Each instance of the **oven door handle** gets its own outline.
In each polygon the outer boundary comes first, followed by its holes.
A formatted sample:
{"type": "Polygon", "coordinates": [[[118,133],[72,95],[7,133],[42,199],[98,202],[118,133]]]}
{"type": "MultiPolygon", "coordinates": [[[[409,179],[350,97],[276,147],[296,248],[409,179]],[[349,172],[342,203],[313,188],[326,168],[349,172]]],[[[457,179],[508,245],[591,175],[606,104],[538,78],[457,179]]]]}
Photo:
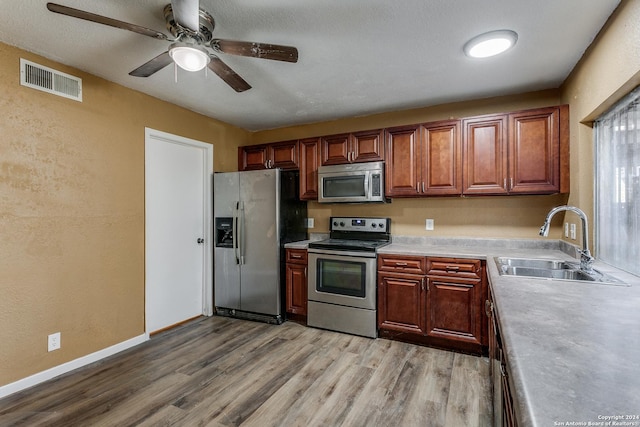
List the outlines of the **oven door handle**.
{"type": "Polygon", "coordinates": [[[337,257],[344,258],[348,257],[355,258],[376,258],[377,256],[375,252],[352,251],[336,250],[309,248],[308,253],[310,256],[311,254],[326,255],[332,257],[337,257]]]}

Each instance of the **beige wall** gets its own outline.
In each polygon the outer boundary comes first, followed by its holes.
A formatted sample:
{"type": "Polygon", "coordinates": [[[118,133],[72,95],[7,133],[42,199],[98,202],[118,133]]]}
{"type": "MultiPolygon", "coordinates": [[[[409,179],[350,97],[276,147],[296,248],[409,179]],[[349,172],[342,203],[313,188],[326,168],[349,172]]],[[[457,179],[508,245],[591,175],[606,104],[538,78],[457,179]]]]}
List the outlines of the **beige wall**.
{"type": "Polygon", "coordinates": [[[237,170],[237,145],[245,144],[250,136],[248,132],[6,45],[0,44],[0,201],[0,364],[0,386],[145,333],[144,332],[144,128],[148,127],[214,144],[215,170],[237,170]],[[19,84],[19,57],[81,77],[83,81],[83,103],[77,102],[24,87],[19,84]],[[47,353],[47,334],[62,332],[62,350],[47,353]]]}
{"type": "MultiPolygon", "coordinates": [[[[571,189],[569,203],[579,207],[585,211],[590,219],[594,217],[594,142],[591,122],[640,83],[640,0],[624,0],[565,82],[562,88],[562,101],[571,105],[570,113],[571,153],[571,189]]],[[[589,236],[593,242],[593,226],[589,236]]]]}

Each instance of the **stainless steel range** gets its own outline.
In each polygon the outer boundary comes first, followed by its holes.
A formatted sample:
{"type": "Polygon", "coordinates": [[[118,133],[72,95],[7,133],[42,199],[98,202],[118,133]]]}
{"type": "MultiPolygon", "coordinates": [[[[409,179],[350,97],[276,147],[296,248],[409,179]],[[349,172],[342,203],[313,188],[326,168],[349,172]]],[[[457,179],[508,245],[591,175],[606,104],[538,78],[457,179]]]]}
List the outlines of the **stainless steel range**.
{"type": "Polygon", "coordinates": [[[376,309],[377,305],[377,282],[376,277],[377,249],[390,243],[390,218],[330,217],[330,239],[309,243],[308,255],[308,307],[307,322],[310,326],[374,338],[377,337],[376,309]]]}

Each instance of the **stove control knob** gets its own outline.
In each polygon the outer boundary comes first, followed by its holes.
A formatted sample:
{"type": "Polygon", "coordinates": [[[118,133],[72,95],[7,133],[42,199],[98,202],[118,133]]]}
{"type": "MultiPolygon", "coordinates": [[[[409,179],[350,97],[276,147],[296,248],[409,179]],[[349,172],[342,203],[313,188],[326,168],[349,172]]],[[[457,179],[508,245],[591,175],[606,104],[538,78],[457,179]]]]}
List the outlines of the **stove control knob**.
{"type": "Polygon", "coordinates": [[[373,228],[376,228],[377,226],[378,225],[374,223],[370,226],[373,228]]]}
{"type": "Polygon", "coordinates": [[[335,220],[333,223],[334,226],[337,226],[338,224],[337,220],[336,222],[335,220]]]}
{"type": "MultiPolygon", "coordinates": [[[[383,223],[379,223],[378,225],[380,228],[384,228],[384,224],[383,223]]],[[[374,225],[375,227],[375,224],[374,225]]]]}
{"type": "Polygon", "coordinates": [[[340,222],[340,226],[343,227],[345,226],[345,223],[344,222],[340,222]]]}

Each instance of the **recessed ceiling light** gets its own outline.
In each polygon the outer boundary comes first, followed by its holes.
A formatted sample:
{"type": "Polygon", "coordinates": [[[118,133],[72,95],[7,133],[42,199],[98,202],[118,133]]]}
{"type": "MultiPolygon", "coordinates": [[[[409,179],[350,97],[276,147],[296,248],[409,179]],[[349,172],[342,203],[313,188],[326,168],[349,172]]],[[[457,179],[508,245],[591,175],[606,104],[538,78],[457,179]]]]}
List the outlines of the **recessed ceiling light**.
{"type": "Polygon", "coordinates": [[[514,46],[517,40],[518,36],[514,31],[508,30],[499,30],[485,33],[475,37],[465,44],[464,51],[467,56],[475,58],[484,58],[500,54],[514,46]]]}

